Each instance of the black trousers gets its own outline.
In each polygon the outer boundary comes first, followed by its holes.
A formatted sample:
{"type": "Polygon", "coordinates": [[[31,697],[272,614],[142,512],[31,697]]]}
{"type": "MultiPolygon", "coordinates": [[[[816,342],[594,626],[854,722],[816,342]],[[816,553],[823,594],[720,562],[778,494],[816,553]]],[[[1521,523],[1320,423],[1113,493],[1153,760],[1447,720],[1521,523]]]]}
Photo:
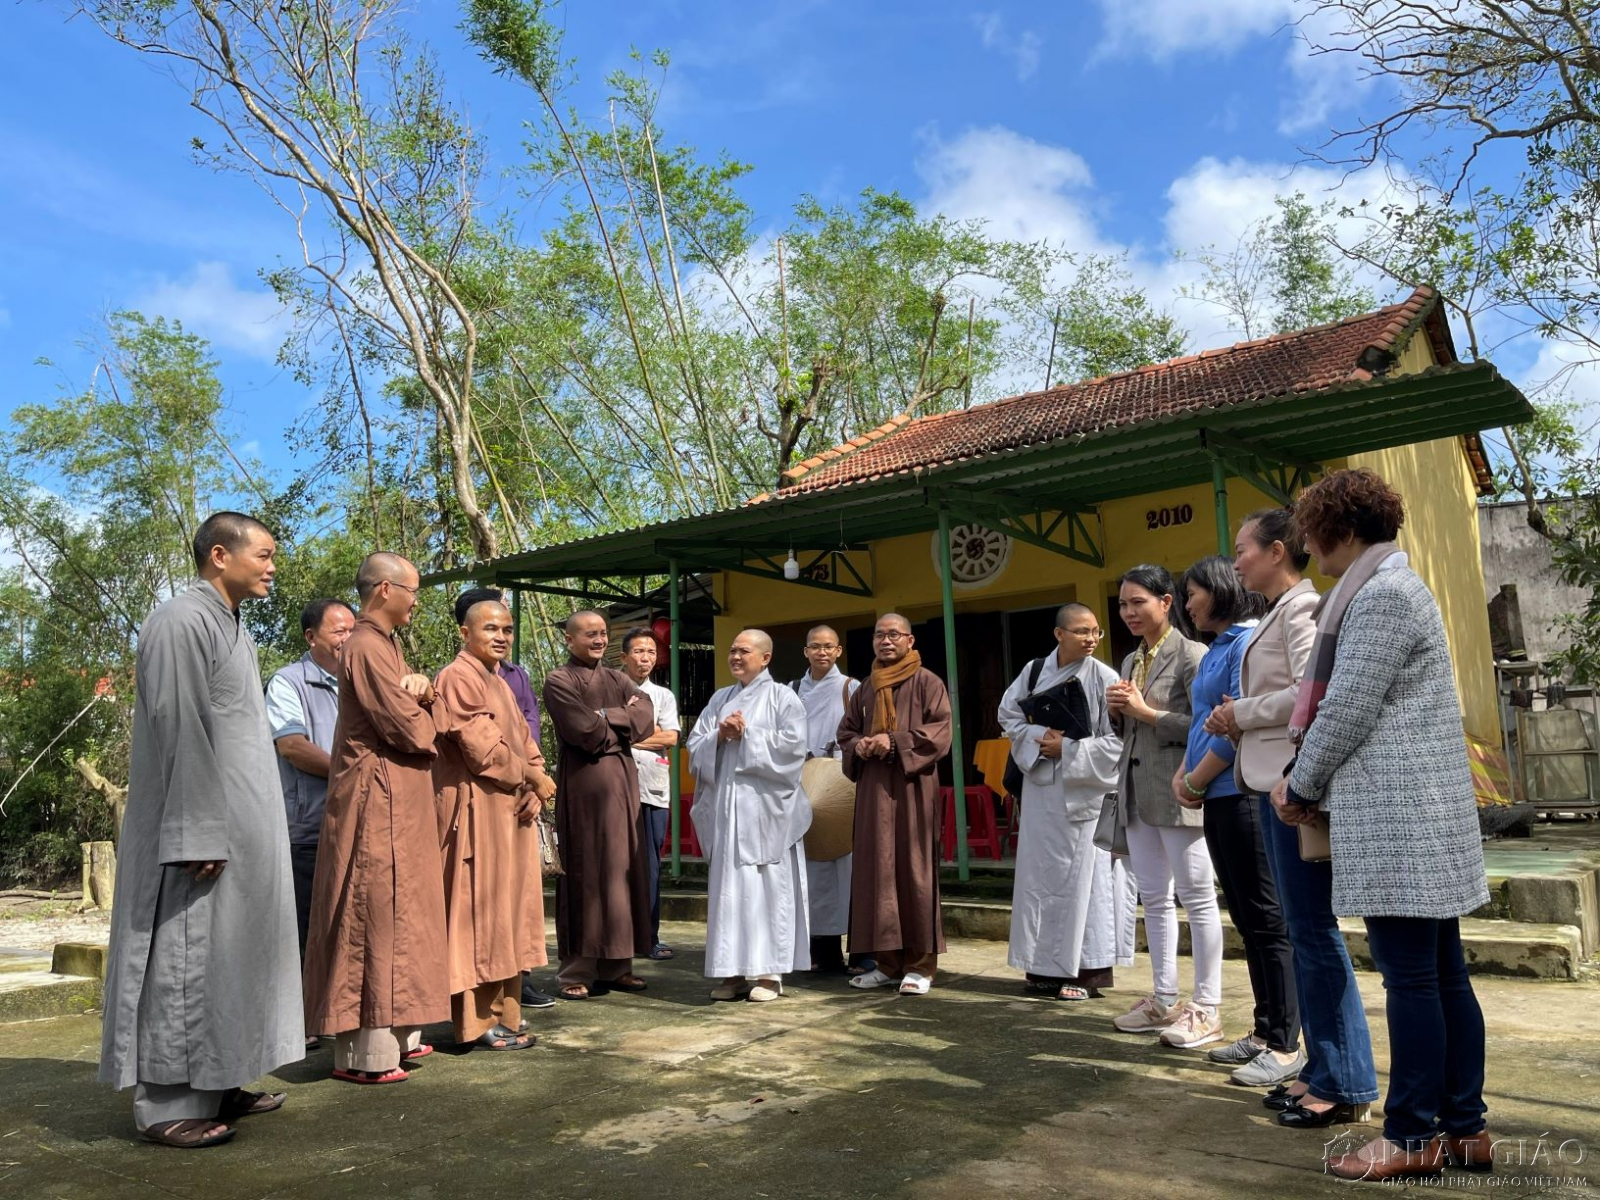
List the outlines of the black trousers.
{"type": "Polygon", "coordinates": [[[290,844],[290,853],[292,878],[296,912],[300,957],[303,964],[307,944],[309,915],[318,846],[314,843],[307,845],[290,844]]]}
{"type": "Polygon", "coordinates": [[[1272,1050],[1292,1053],[1299,1043],[1300,1029],[1292,950],[1266,851],[1259,798],[1253,795],[1209,798],[1204,805],[1204,836],[1224,894],[1229,914],[1243,940],[1254,999],[1254,1033],[1272,1050]]]}
{"type": "Polygon", "coordinates": [[[660,945],[660,881],[663,845],[670,826],[670,809],[646,804],[640,805],[641,852],[645,853],[649,863],[652,945],[660,945]]]}

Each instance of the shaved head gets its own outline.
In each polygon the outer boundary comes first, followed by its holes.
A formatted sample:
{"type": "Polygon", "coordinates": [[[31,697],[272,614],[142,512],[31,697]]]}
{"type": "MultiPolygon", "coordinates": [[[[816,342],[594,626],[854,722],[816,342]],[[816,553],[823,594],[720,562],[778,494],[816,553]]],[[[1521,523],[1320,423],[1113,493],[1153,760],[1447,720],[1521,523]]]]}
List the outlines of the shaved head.
{"type": "Polygon", "coordinates": [[[494,618],[504,623],[509,623],[511,619],[510,611],[500,600],[484,599],[472,604],[466,611],[461,621],[462,626],[470,629],[480,626],[487,620],[494,618]]]}
{"type": "Polygon", "coordinates": [[[749,628],[740,631],[736,637],[748,638],[755,648],[762,653],[770,655],[773,651],[773,643],[771,638],[764,630],[749,628]]]}
{"type": "Polygon", "coordinates": [[[569,616],[564,624],[564,631],[568,634],[576,633],[586,618],[596,618],[604,623],[606,619],[602,614],[595,610],[577,610],[569,616]]]}
{"type": "Polygon", "coordinates": [[[415,567],[403,556],[387,552],[374,552],[365,558],[358,569],[356,583],[358,597],[365,601],[379,584],[386,582],[405,584],[417,573],[415,567]]]}
{"type": "Polygon", "coordinates": [[[899,629],[907,633],[912,632],[912,626],[908,619],[897,613],[886,613],[878,619],[877,626],[881,628],[886,626],[899,629]]]}
{"type": "Polygon", "coordinates": [[[823,634],[827,634],[833,638],[835,642],[841,641],[839,634],[830,626],[825,624],[822,624],[811,627],[807,632],[806,636],[809,641],[823,634]]]}
{"type": "Polygon", "coordinates": [[[1087,615],[1092,618],[1096,617],[1093,611],[1088,605],[1078,602],[1069,602],[1058,609],[1055,620],[1055,627],[1065,629],[1076,615],[1087,615]]]}

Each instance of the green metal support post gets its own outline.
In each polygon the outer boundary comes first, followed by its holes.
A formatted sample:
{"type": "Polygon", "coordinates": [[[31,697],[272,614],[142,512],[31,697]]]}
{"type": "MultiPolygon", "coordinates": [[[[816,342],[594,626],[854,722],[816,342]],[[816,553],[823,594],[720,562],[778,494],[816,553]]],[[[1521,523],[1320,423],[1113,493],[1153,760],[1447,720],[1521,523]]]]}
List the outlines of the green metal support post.
{"type": "Polygon", "coordinates": [[[511,588],[511,611],[513,619],[513,633],[512,660],[513,664],[520,665],[520,651],[522,639],[522,611],[521,590],[517,588],[511,588]]]}
{"type": "MultiPolygon", "coordinates": [[[[680,763],[684,735],[680,733],[678,742],[669,751],[670,767],[669,791],[670,801],[671,873],[674,878],[681,878],[681,806],[680,763]]],[[[680,580],[678,559],[669,559],[669,616],[670,620],[669,685],[675,700],[680,698],[680,580]]]]}
{"type": "Polygon", "coordinates": [[[1233,548],[1231,535],[1226,484],[1227,475],[1226,468],[1220,460],[1213,458],[1212,467],[1219,555],[1232,558],[1233,548]]]}
{"type": "Polygon", "coordinates": [[[950,513],[941,505],[939,513],[940,572],[947,679],[952,715],[952,777],[956,822],[958,878],[963,881],[970,879],[965,788],[965,774],[960,701],[950,547],[950,513]]]}

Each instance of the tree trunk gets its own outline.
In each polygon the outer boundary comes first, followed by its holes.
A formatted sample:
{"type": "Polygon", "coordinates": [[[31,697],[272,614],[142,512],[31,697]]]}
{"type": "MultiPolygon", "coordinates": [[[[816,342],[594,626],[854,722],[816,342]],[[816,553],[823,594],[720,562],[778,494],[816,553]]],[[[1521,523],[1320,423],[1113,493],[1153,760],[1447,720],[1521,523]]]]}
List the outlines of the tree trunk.
{"type": "Polygon", "coordinates": [[[116,854],[114,842],[106,841],[82,843],[82,869],[81,880],[82,898],[78,906],[78,911],[111,910],[114,893],[116,870],[116,854]]]}

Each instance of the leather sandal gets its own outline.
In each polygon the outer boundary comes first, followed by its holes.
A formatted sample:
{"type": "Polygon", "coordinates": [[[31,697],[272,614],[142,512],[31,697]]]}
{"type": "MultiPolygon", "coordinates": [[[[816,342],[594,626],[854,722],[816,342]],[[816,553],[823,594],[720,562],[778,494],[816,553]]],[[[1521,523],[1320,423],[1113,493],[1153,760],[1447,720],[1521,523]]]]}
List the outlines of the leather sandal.
{"type": "Polygon", "coordinates": [[[473,1047],[493,1051],[514,1051],[530,1048],[535,1045],[535,1038],[509,1029],[501,1024],[492,1027],[469,1044],[473,1047]]]}
{"type": "Polygon", "coordinates": [[[174,1120],[153,1125],[143,1131],[143,1136],[148,1140],[157,1144],[181,1148],[204,1148],[225,1143],[235,1136],[236,1130],[213,1118],[199,1118],[174,1120]]]}
{"type": "Polygon", "coordinates": [[[227,1124],[248,1115],[257,1115],[275,1111],[283,1106],[287,1098],[287,1093],[252,1092],[237,1087],[224,1093],[216,1119],[227,1124]]]}
{"type": "Polygon", "coordinates": [[[634,974],[629,973],[605,982],[607,987],[629,993],[643,992],[648,987],[647,982],[634,974]]]}
{"type": "Polygon", "coordinates": [[[585,1001],[591,998],[590,988],[582,984],[563,984],[558,989],[558,995],[563,999],[573,1001],[585,1001]]]}

